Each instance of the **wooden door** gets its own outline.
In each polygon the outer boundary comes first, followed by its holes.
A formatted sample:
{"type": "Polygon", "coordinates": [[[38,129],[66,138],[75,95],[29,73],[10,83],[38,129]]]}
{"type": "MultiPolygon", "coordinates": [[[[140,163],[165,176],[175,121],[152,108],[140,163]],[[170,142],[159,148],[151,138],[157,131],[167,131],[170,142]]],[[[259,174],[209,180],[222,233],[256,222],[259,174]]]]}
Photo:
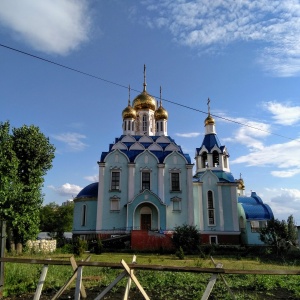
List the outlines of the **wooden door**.
{"type": "Polygon", "coordinates": [[[150,230],[151,228],[151,214],[141,214],[141,227],[140,225],[141,230],[150,230]]]}

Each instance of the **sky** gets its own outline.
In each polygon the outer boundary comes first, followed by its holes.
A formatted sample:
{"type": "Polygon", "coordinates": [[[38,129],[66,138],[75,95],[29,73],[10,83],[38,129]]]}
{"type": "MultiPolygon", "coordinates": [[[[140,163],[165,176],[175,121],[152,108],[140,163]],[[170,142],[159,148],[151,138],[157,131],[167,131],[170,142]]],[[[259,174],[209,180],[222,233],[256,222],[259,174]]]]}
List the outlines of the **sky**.
{"type": "Polygon", "coordinates": [[[0,122],[9,121],[12,128],[27,125],[37,125],[56,148],[52,169],[46,175],[43,189],[45,205],[51,202],[62,203],[76,196],[83,187],[98,180],[98,162],[103,151],[107,151],[110,143],[122,134],[122,111],[127,105],[129,97],[132,101],[143,89],[144,63],[146,67],[147,92],[159,100],[161,86],[163,106],[169,112],[168,133],[194,161],[195,149],[201,146],[204,135],[204,120],[208,114],[207,99],[210,98],[210,109],[216,123],[216,130],[222,145],[226,146],[230,155],[230,169],[236,179],[242,177],[246,185],[245,194],[250,195],[253,190],[272,208],[276,219],[286,220],[289,215],[293,215],[297,225],[300,225],[300,4],[298,0],[213,0],[139,0],[0,0],[0,122]]]}

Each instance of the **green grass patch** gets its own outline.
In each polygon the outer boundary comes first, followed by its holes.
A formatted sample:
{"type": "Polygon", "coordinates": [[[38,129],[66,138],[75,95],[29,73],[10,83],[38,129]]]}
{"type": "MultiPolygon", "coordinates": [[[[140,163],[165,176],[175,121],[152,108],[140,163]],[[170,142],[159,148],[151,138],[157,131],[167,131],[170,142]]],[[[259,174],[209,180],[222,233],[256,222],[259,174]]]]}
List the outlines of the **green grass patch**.
{"type": "MultiPolygon", "coordinates": [[[[149,295],[151,299],[198,299],[202,296],[212,274],[180,272],[151,271],[135,270],[136,277],[149,295]]],[[[299,275],[223,275],[233,291],[237,299],[272,299],[276,293],[284,293],[284,298],[300,299],[299,275]]],[[[35,264],[13,263],[5,263],[5,273],[4,296],[17,295],[28,293],[34,294],[43,266],[35,264]]],[[[202,258],[196,255],[185,255],[185,259],[179,259],[176,255],[144,254],[137,254],[137,264],[154,265],[177,266],[208,268],[214,267],[210,258],[202,258]]],[[[263,262],[257,258],[241,259],[218,257],[214,257],[215,262],[222,262],[224,269],[257,270],[300,270],[298,261],[288,262],[263,262]]],[[[99,293],[115,279],[123,270],[99,267],[83,267],[83,282],[87,290],[99,289],[99,293]]],[[[59,290],[73,273],[72,266],[62,266],[50,265],[44,285],[43,291],[54,293],[59,290]]],[[[119,263],[123,258],[128,264],[132,262],[133,254],[123,253],[104,253],[100,255],[92,255],[90,261],[119,263]]],[[[212,293],[212,299],[231,299],[224,283],[219,276],[212,293]]],[[[69,260],[70,254],[54,254],[48,255],[22,256],[22,258],[30,258],[43,259],[50,258],[54,260],[60,259],[69,260]]],[[[111,293],[124,290],[127,280],[123,279],[111,293]]],[[[76,260],[85,259],[88,255],[84,255],[76,260]]],[[[70,288],[76,286],[74,281],[70,288]]],[[[132,291],[136,290],[134,283],[132,291]]]]}

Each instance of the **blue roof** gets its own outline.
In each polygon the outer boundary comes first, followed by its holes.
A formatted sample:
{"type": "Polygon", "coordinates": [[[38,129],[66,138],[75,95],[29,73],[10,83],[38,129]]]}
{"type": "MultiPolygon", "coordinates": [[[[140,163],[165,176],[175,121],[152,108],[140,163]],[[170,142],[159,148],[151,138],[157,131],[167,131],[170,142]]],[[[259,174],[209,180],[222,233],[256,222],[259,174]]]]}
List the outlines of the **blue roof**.
{"type": "Polygon", "coordinates": [[[80,198],[97,198],[98,196],[98,181],[87,186],[81,190],[75,198],[77,199],[80,198]]]}
{"type": "Polygon", "coordinates": [[[268,205],[263,203],[262,199],[254,192],[252,192],[250,197],[243,196],[239,196],[238,199],[238,203],[240,203],[244,210],[245,214],[247,220],[269,220],[273,218],[275,218],[271,209],[268,205]]]}
{"type": "MultiPolygon", "coordinates": [[[[220,182],[235,182],[235,180],[232,174],[232,173],[220,170],[211,170],[211,172],[217,176],[220,182]]],[[[202,171],[204,172],[199,172],[196,174],[195,174],[193,178],[199,180],[197,181],[201,180],[201,176],[207,171],[202,171]]]]}
{"type": "Polygon", "coordinates": [[[221,148],[222,147],[220,142],[216,134],[206,134],[203,140],[202,144],[200,148],[202,148],[204,145],[208,151],[212,151],[211,150],[215,145],[219,148],[221,148]]]}
{"type": "MultiPolygon", "coordinates": [[[[165,158],[171,153],[174,151],[165,151],[165,148],[169,145],[173,143],[178,147],[178,152],[184,156],[187,161],[188,164],[191,164],[191,159],[189,155],[190,154],[183,153],[181,146],[177,145],[174,140],[171,137],[167,136],[165,137],[171,142],[169,143],[164,142],[162,143],[158,142],[157,144],[161,146],[163,150],[162,151],[154,150],[148,150],[152,153],[158,158],[159,163],[163,163],[165,158]]],[[[138,142],[146,149],[151,145],[157,141],[160,136],[146,136],[149,138],[154,142],[150,143],[152,142],[139,142],[140,141],[138,140],[144,136],[132,136],[134,139],[134,141],[128,141],[122,143],[126,145],[127,149],[129,149],[131,145],[136,144],[134,143],[138,142]]],[[[145,150],[130,150],[120,149],[125,155],[129,158],[130,162],[134,162],[134,161],[137,156],[138,155],[144,151],[145,150]]],[[[100,162],[104,162],[105,158],[109,153],[113,151],[112,148],[116,143],[120,142],[126,136],[122,135],[121,134],[120,138],[115,138],[115,144],[111,144],[109,146],[109,151],[107,152],[102,152],[100,159],[100,162]]]]}

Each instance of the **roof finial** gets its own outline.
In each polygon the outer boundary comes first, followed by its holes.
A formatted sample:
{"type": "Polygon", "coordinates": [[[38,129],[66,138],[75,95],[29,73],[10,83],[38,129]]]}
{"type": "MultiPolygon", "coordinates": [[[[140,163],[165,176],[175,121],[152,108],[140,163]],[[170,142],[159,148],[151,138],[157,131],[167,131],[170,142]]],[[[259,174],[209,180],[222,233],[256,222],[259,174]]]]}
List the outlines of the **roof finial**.
{"type": "Polygon", "coordinates": [[[131,90],[130,85],[129,83],[128,90],[129,95],[128,102],[128,106],[130,106],[130,94],[131,90]]]}
{"type": "Polygon", "coordinates": [[[209,97],[207,101],[208,109],[208,115],[210,115],[210,99],[209,97]]]}
{"type": "Polygon", "coordinates": [[[146,84],[147,86],[146,81],[146,66],[144,63],[144,77],[143,90],[145,93],[146,89],[146,84]]]}
{"type": "Polygon", "coordinates": [[[160,108],[162,105],[162,88],[160,85],[160,108]]]}

